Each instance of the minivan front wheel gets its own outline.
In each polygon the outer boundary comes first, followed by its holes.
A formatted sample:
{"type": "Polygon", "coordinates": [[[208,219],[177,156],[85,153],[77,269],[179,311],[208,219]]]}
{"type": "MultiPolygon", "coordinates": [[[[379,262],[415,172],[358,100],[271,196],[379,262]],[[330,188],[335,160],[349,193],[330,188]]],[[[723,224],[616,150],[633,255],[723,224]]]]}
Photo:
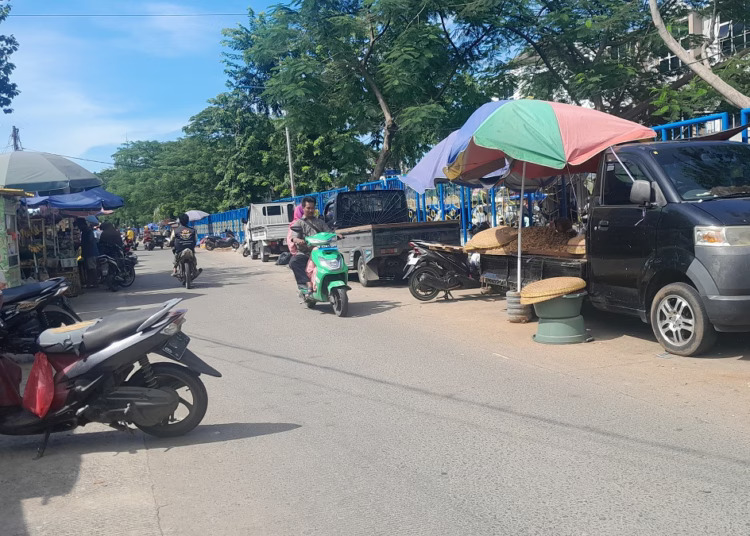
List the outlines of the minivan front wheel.
{"type": "Polygon", "coordinates": [[[651,305],[650,318],[653,331],[660,344],[670,353],[682,356],[691,356],[700,354],[710,349],[716,341],[716,331],[710,322],[699,294],[693,287],[685,283],[673,283],[664,287],[656,293],[651,305]]]}

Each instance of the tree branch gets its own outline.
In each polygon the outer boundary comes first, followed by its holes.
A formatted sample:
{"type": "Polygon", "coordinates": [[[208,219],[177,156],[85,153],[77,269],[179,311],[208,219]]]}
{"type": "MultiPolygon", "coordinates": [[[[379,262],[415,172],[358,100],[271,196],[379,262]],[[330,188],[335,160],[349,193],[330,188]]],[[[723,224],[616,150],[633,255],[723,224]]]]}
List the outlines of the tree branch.
{"type": "Polygon", "coordinates": [[[729,103],[739,108],[750,108],[750,97],[746,96],[719,77],[712,70],[700,61],[696,61],[691,56],[668,31],[659,11],[657,0],[648,0],[652,18],[660,36],[670,50],[697,75],[712,87],[729,103]]]}

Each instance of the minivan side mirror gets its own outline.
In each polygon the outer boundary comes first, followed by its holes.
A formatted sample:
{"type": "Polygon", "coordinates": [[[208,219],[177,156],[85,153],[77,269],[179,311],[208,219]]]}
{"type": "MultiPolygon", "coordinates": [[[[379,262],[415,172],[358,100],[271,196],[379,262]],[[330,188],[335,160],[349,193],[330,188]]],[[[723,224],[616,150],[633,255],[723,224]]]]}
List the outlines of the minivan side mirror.
{"type": "Polygon", "coordinates": [[[630,202],[639,205],[648,205],[651,201],[651,182],[644,180],[635,180],[632,185],[630,196],[630,202]]]}

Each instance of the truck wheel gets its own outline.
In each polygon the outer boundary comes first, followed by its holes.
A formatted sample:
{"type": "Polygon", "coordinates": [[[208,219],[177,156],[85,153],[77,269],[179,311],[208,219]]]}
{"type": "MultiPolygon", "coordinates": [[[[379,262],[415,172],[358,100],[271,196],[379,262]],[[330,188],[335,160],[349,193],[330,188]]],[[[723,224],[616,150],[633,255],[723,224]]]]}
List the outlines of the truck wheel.
{"type": "Polygon", "coordinates": [[[374,282],[367,278],[367,269],[365,260],[363,255],[359,255],[357,259],[357,269],[358,277],[360,284],[364,287],[372,287],[374,282]]]}
{"type": "Polygon", "coordinates": [[[674,283],[666,286],[657,292],[651,306],[650,319],[653,331],[659,343],[670,353],[682,356],[691,356],[700,354],[710,349],[716,341],[716,331],[710,322],[699,294],[693,287],[685,283],[674,283]]]}
{"type": "Polygon", "coordinates": [[[257,260],[259,257],[259,246],[257,242],[251,242],[250,249],[251,251],[250,255],[252,260],[257,260]]]}
{"type": "Polygon", "coordinates": [[[261,257],[261,261],[265,263],[265,262],[269,262],[270,258],[270,252],[268,246],[262,246],[261,257]]]}
{"type": "Polygon", "coordinates": [[[427,266],[416,269],[411,275],[409,279],[409,290],[413,297],[420,301],[429,301],[437,297],[440,291],[441,290],[423,284],[421,280],[426,275],[430,275],[434,277],[438,277],[438,274],[435,268],[428,266],[427,266]]]}

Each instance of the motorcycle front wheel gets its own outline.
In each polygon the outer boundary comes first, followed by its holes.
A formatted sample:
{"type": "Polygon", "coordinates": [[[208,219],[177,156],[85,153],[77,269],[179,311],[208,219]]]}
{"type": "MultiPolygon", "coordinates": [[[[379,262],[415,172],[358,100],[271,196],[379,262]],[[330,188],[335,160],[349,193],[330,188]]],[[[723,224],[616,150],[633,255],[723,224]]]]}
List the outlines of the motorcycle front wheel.
{"type": "MultiPolygon", "coordinates": [[[[158,388],[174,389],[179,397],[179,405],[176,411],[158,425],[150,426],[135,425],[147,434],[159,437],[175,437],[183,435],[194,429],[202,420],[205,415],[208,404],[208,398],[205,386],[198,376],[189,369],[180,365],[169,363],[154,363],[151,367],[158,388]]],[[[143,369],[139,369],[127,383],[127,385],[142,387],[146,386],[143,369]]]]}
{"type": "Polygon", "coordinates": [[[342,317],[347,316],[348,312],[348,298],[347,294],[346,289],[339,287],[332,290],[330,297],[334,312],[337,316],[342,317]]]}
{"type": "Polygon", "coordinates": [[[207,251],[211,251],[213,250],[215,246],[213,242],[211,241],[206,241],[205,244],[205,248],[207,251]]]}
{"type": "Polygon", "coordinates": [[[426,285],[421,280],[427,275],[438,277],[437,269],[429,266],[424,266],[414,271],[409,278],[409,290],[413,297],[420,301],[429,301],[435,298],[439,294],[440,290],[426,285]]]}

